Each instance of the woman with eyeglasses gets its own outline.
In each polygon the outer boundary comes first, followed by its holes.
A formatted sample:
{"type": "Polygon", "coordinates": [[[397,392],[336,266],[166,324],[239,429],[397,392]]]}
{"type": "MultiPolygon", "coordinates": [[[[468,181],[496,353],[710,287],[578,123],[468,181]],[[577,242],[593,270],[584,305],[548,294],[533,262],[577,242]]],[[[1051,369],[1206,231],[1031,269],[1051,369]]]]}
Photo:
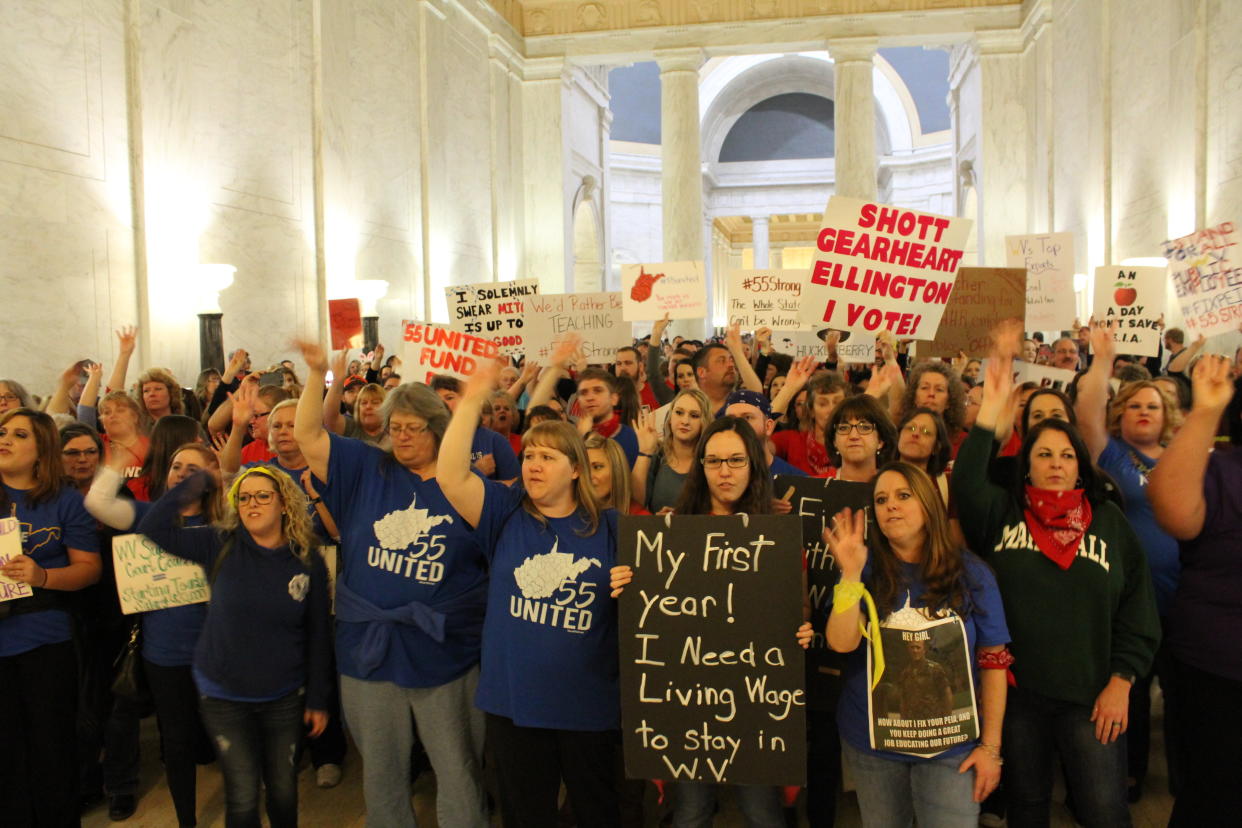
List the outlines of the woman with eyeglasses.
{"type": "Polygon", "coordinates": [[[25,388],[17,381],[10,379],[0,379],[0,414],[19,407],[33,408],[31,397],[25,388]]]}
{"type": "Polygon", "coordinates": [[[888,415],[876,398],[865,395],[858,395],[847,399],[837,406],[825,428],[825,440],[832,469],[831,477],[843,481],[869,483],[874,479],[878,467],[893,459],[897,443],[897,434],[888,415]]]}
{"type": "MultiPolygon", "coordinates": [[[[195,647],[207,617],[207,604],[192,604],[144,612],[137,616],[141,637],[142,669],[156,709],[166,778],[180,827],[196,825],[196,758],[211,753],[199,716],[198,694],[191,668],[195,647]]],[[[129,700],[118,700],[109,729],[104,774],[110,815],[132,814],[137,805],[138,714],[129,700]],[[124,767],[126,757],[133,759],[131,767],[124,767]]],[[[199,471],[212,475],[215,485],[204,490],[198,499],[188,501],[179,509],[180,527],[208,531],[223,515],[223,499],[220,491],[221,471],[214,451],[198,441],[179,445],[162,471],[168,490],[199,471]]],[[[117,458],[111,466],[103,466],[85,498],[86,508],[97,520],[119,532],[132,532],[153,505],[117,495],[123,484],[123,458],[117,458]]],[[[180,556],[177,549],[164,549],[180,556]]]]}
{"type": "Polygon", "coordinates": [[[203,470],[187,477],[156,502],[138,524],[138,531],[169,553],[202,565],[212,586],[207,617],[194,652],[192,673],[199,692],[202,720],[216,745],[225,783],[227,825],[258,826],[260,781],[265,789],[266,812],[272,828],[294,828],[298,823],[297,760],[304,733],[313,738],[324,730],[332,678],[327,573],[308,514],[305,495],[289,476],[263,466],[242,471],[230,487],[221,524],[208,528],[183,526],[182,512],[217,487],[217,478],[203,470]]]}
{"type": "Polygon", "coordinates": [[[943,419],[950,438],[951,452],[954,456],[966,435],[963,427],[966,403],[965,387],[955,368],[948,363],[928,362],[916,366],[911,372],[898,408],[892,415],[904,419],[907,414],[917,408],[927,408],[939,414],[943,419]]]}
{"type": "Polygon", "coordinates": [[[1140,542],[1121,511],[1104,497],[1101,477],[1075,427],[1057,418],[1047,418],[1027,431],[1018,458],[1019,471],[1008,489],[990,481],[987,464],[996,451],[995,430],[1012,391],[1012,358],[1020,349],[1020,330],[1000,331],[998,353],[987,362],[983,401],[974,427],[958,455],[951,486],[960,515],[969,515],[976,548],[997,573],[1012,641],[1017,686],[1010,691],[1003,729],[1009,824],[1018,828],[1048,824],[1055,752],[1061,755],[1078,820],[1086,826],[1128,826],[1125,741],[1131,684],[1150,668],[1160,633],[1150,576],[1140,542]]]}
{"type": "Polygon", "coordinates": [[[0,752],[0,812],[17,824],[72,825],[78,822],[78,761],[75,729],[78,701],[77,670],[70,613],[63,593],[82,589],[98,581],[101,569],[95,523],[83,507],[81,493],[65,479],[58,433],[50,415],[19,407],[0,413],[0,517],[16,517],[16,525],[1,542],[8,553],[0,568],[7,580],[0,588],[14,599],[0,603],[0,707],[7,715],[3,748],[0,752]]]}
{"type": "MultiPolygon", "coordinates": [[[[608,597],[608,574],[616,559],[616,511],[601,508],[592,488],[584,441],[572,424],[548,421],[529,429],[523,437],[522,479],[511,487],[471,473],[471,446],[481,409],[496,380],[499,366],[489,361],[470,378],[443,441],[436,477],[447,498],[483,545],[491,571],[483,636],[482,669],[475,705],[486,714],[488,740],[495,760],[502,822],[511,828],[552,826],[557,822],[559,788],[563,781],[575,816],[581,825],[616,826],[620,824],[619,767],[621,755],[618,651],[615,602],[608,597]]],[[[554,353],[549,364],[564,364],[582,340],[570,336],[554,353]]]]}
{"type": "Polygon", "coordinates": [[[639,444],[639,451],[632,470],[631,479],[634,500],[643,505],[650,513],[659,513],[673,506],[694,464],[695,451],[703,431],[713,418],[710,403],[702,391],[692,389],[678,392],[670,404],[670,411],[664,422],[661,439],[657,437],[655,412],[641,414],[634,425],[639,444]]]}
{"type": "Polygon", "coordinates": [[[487,826],[487,815],[482,780],[483,716],[474,706],[487,587],[487,563],[480,542],[442,490],[436,476],[450,412],[438,395],[425,385],[405,384],[388,393],[377,416],[392,447],[386,451],[372,444],[334,434],[324,428],[324,380],[329,358],[317,344],[299,343],[307,368],[306,384],[296,410],[294,437],[316,481],[315,487],[336,522],[340,538],[336,590],[336,648],[342,707],[363,760],[363,787],[369,821],[383,825],[413,825],[414,816],[408,790],[414,723],[437,777],[437,814],[442,825],[487,826]]]}
{"type": "MultiPolygon", "coordinates": [[[[674,509],[674,514],[730,516],[742,513],[753,515],[772,514],[773,488],[765,452],[749,423],[740,417],[725,416],[715,419],[705,429],[696,449],[695,461],[674,509]]],[[[719,785],[678,782],[672,825],[682,828],[709,826],[712,822],[719,785]]],[[[734,796],[749,826],[779,828],[785,824],[778,788],[771,786],[733,785],[734,796]]],[[[617,598],[632,579],[632,567],[621,565],[612,568],[610,580],[612,595],[617,598]]],[[[796,632],[803,649],[810,645],[812,627],[807,621],[796,632]]],[[[801,554],[801,550],[787,550],[793,554],[801,554]]]]}
{"type": "Polygon", "coordinates": [[[903,461],[920,468],[933,480],[947,506],[949,492],[947,470],[951,460],[951,447],[947,429],[939,414],[928,408],[916,408],[907,413],[898,426],[897,456],[903,461]]]}

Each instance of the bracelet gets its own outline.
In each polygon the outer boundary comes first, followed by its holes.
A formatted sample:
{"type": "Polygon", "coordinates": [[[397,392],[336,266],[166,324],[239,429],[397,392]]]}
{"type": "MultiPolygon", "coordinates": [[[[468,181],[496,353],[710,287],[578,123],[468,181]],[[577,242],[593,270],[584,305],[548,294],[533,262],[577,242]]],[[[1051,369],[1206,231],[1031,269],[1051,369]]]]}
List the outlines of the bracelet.
{"type": "Polygon", "coordinates": [[[310,499],[309,502],[312,505],[317,505],[322,502],[322,498],[317,496],[310,499]]]}
{"type": "Polygon", "coordinates": [[[637,455],[638,457],[642,457],[650,459],[653,458],[654,455],[646,453],[640,451],[637,455]]]}
{"type": "Polygon", "coordinates": [[[41,567],[44,573],[44,578],[43,582],[40,586],[40,588],[46,588],[49,576],[49,570],[41,567]]]}

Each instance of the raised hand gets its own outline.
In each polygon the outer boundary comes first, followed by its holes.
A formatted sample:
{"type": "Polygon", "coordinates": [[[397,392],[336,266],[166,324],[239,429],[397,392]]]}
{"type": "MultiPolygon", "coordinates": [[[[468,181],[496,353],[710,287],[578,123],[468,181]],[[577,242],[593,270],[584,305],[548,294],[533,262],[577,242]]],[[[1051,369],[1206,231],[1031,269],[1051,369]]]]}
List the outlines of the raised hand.
{"type": "Polygon", "coordinates": [[[258,383],[242,382],[236,392],[229,393],[228,396],[232,403],[231,411],[233,427],[244,429],[249,428],[254,412],[254,405],[258,397],[258,383]]]}
{"type": "Polygon", "coordinates": [[[118,339],[120,353],[125,354],[132,354],[136,346],[136,338],[138,331],[137,326],[124,326],[115,332],[118,339]]]}
{"type": "Polygon", "coordinates": [[[550,364],[564,372],[574,359],[583,341],[582,337],[576,333],[570,333],[560,340],[550,359],[550,364]]]}
{"type": "Polygon", "coordinates": [[[528,359],[524,364],[519,378],[526,383],[534,381],[539,374],[540,370],[540,363],[528,359]]]}
{"type": "MultiPolygon", "coordinates": [[[[226,378],[230,379],[236,376],[241,371],[249,357],[248,353],[243,349],[239,348],[234,350],[225,372],[226,378]]],[[[296,341],[294,345],[300,345],[296,341]]]]}
{"type": "Polygon", "coordinates": [[[1023,334],[1023,325],[1018,319],[1008,319],[1000,322],[991,331],[993,357],[1008,356],[1011,360],[1020,356],[1022,352],[1023,334]]]}
{"type": "Polygon", "coordinates": [[[1093,322],[1090,329],[1090,347],[1093,358],[1093,367],[1098,364],[1107,369],[1108,373],[1111,373],[1116,351],[1114,332],[1117,326],[1116,322],[1103,323],[1093,322]]]}
{"type": "Polygon", "coordinates": [[[1193,410],[1198,411],[1223,412],[1232,398],[1234,389],[1231,379],[1231,363],[1226,357],[1215,354],[1208,354],[1201,357],[1196,364],[1192,373],[1192,388],[1193,410]]]}
{"type": "Polygon", "coordinates": [[[473,373],[466,382],[463,391],[463,398],[480,401],[484,400],[490,395],[497,385],[502,362],[500,359],[482,359],[473,373]]]}
{"type": "Polygon", "coordinates": [[[79,362],[74,362],[62,372],[59,379],[60,387],[67,392],[70,389],[76,384],[81,373],[81,368],[79,362]]]}
{"type": "Polygon", "coordinates": [[[656,416],[654,412],[646,411],[640,411],[637,419],[631,424],[636,434],[640,453],[654,455],[659,446],[659,436],[655,426],[656,416]]]}
{"type": "Polygon", "coordinates": [[[858,582],[867,560],[868,552],[865,544],[866,510],[855,511],[847,508],[835,516],[829,525],[824,528],[823,537],[844,577],[858,582]]]}
{"type": "Polygon", "coordinates": [[[731,351],[742,349],[742,343],[740,327],[740,321],[732,323],[727,329],[725,336],[725,344],[731,351]]]}
{"type": "Polygon", "coordinates": [[[656,320],[653,324],[651,341],[653,345],[657,345],[662,341],[664,333],[670,322],[669,315],[667,311],[660,320],[656,320]]]}
{"type": "MultiPolygon", "coordinates": [[[[329,367],[327,353],[323,347],[316,342],[305,340],[295,340],[290,344],[301,353],[304,361],[310,370],[323,374],[327,372],[329,367]]],[[[229,376],[236,375],[236,370],[231,362],[229,376]]],[[[239,349],[238,353],[245,354],[239,349]]],[[[233,360],[236,361],[236,354],[233,360]]]]}
{"type": "Polygon", "coordinates": [[[345,348],[337,352],[334,356],[331,363],[331,370],[333,374],[334,381],[338,381],[343,382],[348,368],[348,359],[349,349],[345,348]]]}
{"type": "Polygon", "coordinates": [[[818,364],[816,360],[813,356],[808,355],[801,358],[792,364],[787,373],[786,380],[787,384],[796,384],[800,387],[805,385],[816,370],[818,364]]]}

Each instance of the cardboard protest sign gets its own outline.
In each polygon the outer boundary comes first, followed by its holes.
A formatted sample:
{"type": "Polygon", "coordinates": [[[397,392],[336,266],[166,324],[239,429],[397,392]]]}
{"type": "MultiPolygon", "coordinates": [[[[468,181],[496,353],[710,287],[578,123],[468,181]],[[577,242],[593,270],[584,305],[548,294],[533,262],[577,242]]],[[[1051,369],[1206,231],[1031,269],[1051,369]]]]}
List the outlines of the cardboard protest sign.
{"type": "Polygon", "coordinates": [[[363,326],[359,300],[355,299],[336,299],[328,300],[330,330],[333,350],[362,347],[363,326]]]}
{"type": "MultiPolygon", "coordinates": [[[[928,758],[979,738],[980,728],[976,695],[971,666],[973,661],[962,619],[955,613],[932,619],[928,613],[912,608],[907,597],[906,606],[881,619],[879,633],[886,662],[881,681],[868,692],[868,719],[871,748],[928,758]]],[[[874,668],[871,647],[866,647],[868,676],[874,668]]]]}
{"type": "Polygon", "coordinates": [[[128,614],[204,602],[210,599],[210,589],[205,572],[200,565],[169,554],[143,535],[130,534],[114,537],[112,547],[117,590],[122,613],[128,614]]]}
{"type": "Polygon", "coordinates": [[[696,516],[647,517],[621,516],[618,533],[618,562],[633,566],[634,578],[618,600],[623,743],[628,777],[736,784],[803,785],[806,777],[804,657],[794,635],[802,620],[802,545],[799,519],[787,516],[714,517],[696,516]]]}
{"type": "Polygon", "coordinates": [[[1234,222],[1225,222],[1164,243],[1164,256],[1169,262],[1169,273],[1184,319],[1186,330],[1192,339],[1200,335],[1207,336],[1234,331],[1242,320],[1242,267],[1233,248],[1238,246],[1239,237],[1234,222]]]}
{"type": "MultiPolygon", "coordinates": [[[[0,518],[0,565],[23,553],[19,520],[13,517],[0,518]]],[[[33,595],[32,587],[28,584],[14,580],[0,572],[0,602],[29,597],[33,595]]]]}
{"type": "MultiPolygon", "coordinates": [[[[788,354],[797,359],[807,356],[811,356],[822,362],[830,358],[825,339],[828,329],[816,330],[774,331],[772,337],[773,349],[778,352],[788,354]]],[[[842,331],[837,346],[837,358],[840,363],[869,363],[875,361],[876,339],[875,335],[864,332],[842,331]]]]}
{"type": "Polygon", "coordinates": [[[580,334],[588,363],[609,363],[614,361],[617,348],[633,344],[632,325],[623,318],[621,293],[598,293],[555,294],[535,295],[526,299],[527,315],[524,329],[525,352],[528,359],[545,363],[565,335],[572,333],[580,334]]]}
{"type": "Polygon", "coordinates": [[[1044,234],[1006,236],[1006,263],[1008,267],[1026,269],[1025,329],[1029,331],[1065,329],[1077,315],[1073,285],[1074,266],[1073,233],[1044,233],[1044,234]]]}
{"type": "MultiPolygon", "coordinates": [[[[774,483],[776,497],[790,501],[793,508],[792,514],[800,516],[806,556],[808,588],[815,636],[807,653],[806,683],[809,708],[820,710],[835,710],[840,691],[840,682],[845,656],[829,649],[823,635],[832,606],[833,589],[840,575],[834,559],[823,539],[823,530],[844,508],[871,510],[871,489],[870,484],[790,475],[778,475],[774,483]]],[[[867,526],[868,534],[873,528],[869,519],[867,526]]]]}
{"type": "Polygon", "coordinates": [[[1034,382],[1042,388],[1049,388],[1068,392],[1068,387],[1076,375],[1076,371],[1021,361],[1015,361],[1013,365],[1015,374],[1015,383],[1020,384],[1028,382],[1034,382]]]}
{"type": "Polygon", "coordinates": [[[804,273],[800,271],[770,270],[734,270],[729,272],[727,285],[728,325],[738,323],[743,331],[752,331],[764,326],[777,330],[792,331],[809,328],[799,320],[799,309],[804,273]]]}
{"type": "Polygon", "coordinates": [[[708,315],[704,266],[702,261],[683,261],[626,265],[622,267],[623,318],[627,321],[647,321],[660,319],[667,313],[670,319],[705,319],[708,315]]]}
{"type": "Polygon", "coordinates": [[[526,299],[538,293],[538,281],[533,279],[495,282],[445,287],[451,329],[484,337],[495,343],[502,355],[524,354],[523,326],[527,312],[526,299]]]}
{"type": "Polygon", "coordinates": [[[992,330],[999,321],[1011,318],[1022,319],[1027,309],[1026,272],[1018,268],[986,268],[964,267],[959,270],[955,285],[934,340],[929,343],[918,343],[918,356],[956,357],[960,351],[972,356],[983,356],[990,348],[992,330]]]}
{"type": "Polygon", "coordinates": [[[1102,266],[1096,269],[1093,315],[1096,320],[1106,323],[1115,322],[1120,326],[1113,332],[1118,354],[1156,356],[1159,351],[1161,334],[1160,321],[1165,309],[1167,269],[1158,267],[1114,266],[1102,266]]]}
{"type": "Polygon", "coordinates": [[[801,313],[804,323],[825,323],[834,328],[874,333],[885,328],[901,338],[934,339],[950,296],[972,222],[966,219],[945,217],[835,195],[830,199],[817,240],[817,253],[805,283],[801,313]]]}
{"type": "Polygon", "coordinates": [[[428,383],[435,374],[445,374],[464,379],[472,375],[482,360],[495,359],[499,353],[498,346],[485,337],[451,330],[438,326],[406,320],[403,324],[403,348],[401,357],[404,369],[407,373],[403,380],[428,383]]]}

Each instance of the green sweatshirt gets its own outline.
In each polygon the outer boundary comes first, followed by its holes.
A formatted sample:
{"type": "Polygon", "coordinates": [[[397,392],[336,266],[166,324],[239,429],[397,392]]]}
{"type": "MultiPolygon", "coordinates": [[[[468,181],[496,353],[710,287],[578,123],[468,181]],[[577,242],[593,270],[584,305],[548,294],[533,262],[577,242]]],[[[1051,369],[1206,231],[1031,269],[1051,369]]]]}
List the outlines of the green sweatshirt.
{"type": "Polygon", "coordinates": [[[1143,677],[1150,668],[1161,635],[1150,576],[1142,548],[1121,510],[1110,502],[1092,503],[1092,520],[1070,567],[1064,571],[1038,549],[1010,492],[989,481],[987,468],[996,446],[993,432],[975,426],[959,450],[952,476],[952,489],[964,533],[976,547],[975,551],[995,569],[1012,640],[1013,670],[1018,686],[1051,698],[1091,706],[1114,673],[1143,677]]]}

